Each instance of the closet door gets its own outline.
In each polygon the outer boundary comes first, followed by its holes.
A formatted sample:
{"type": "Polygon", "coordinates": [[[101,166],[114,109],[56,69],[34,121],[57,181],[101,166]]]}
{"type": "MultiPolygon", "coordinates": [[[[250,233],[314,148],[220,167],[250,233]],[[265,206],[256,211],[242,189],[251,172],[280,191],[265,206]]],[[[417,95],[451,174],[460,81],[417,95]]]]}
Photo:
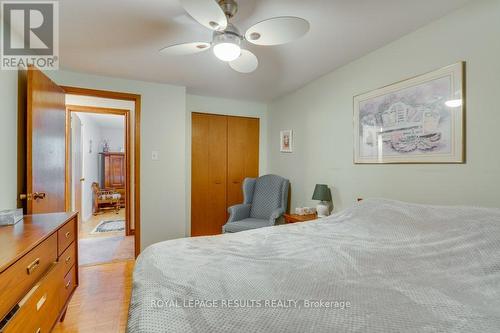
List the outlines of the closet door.
{"type": "Polygon", "coordinates": [[[222,226],[226,223],[226,184],[227,162],[227,116],[222,116],[192,113],[192,144],[191,211],[191,235],[195,236],[220,234],[222,230],[222,226]]]}
{"type": "Polygon", "coordinates": [[[228,116],[228,162],[227,204],[228,207],[233,205],[243,203],[242,181],[247,177],[257,177],[259,173],[259,119],[254,118],[236,117],[228,116]]]}

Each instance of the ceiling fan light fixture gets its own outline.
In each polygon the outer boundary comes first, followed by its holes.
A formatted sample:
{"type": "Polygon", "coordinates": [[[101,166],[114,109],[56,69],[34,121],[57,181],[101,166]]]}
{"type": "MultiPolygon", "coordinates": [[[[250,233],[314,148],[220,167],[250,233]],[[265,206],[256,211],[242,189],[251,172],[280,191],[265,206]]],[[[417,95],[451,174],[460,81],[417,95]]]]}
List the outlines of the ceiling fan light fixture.
{"type": "Polygon", "coordinates": [[[239,35],[228,32],[222,33],[216,33],[213,40],[213,51],[216,57],[221,60],[227,62],[233,61],[239,57],[241,53],[241,38],[239,35]]]}

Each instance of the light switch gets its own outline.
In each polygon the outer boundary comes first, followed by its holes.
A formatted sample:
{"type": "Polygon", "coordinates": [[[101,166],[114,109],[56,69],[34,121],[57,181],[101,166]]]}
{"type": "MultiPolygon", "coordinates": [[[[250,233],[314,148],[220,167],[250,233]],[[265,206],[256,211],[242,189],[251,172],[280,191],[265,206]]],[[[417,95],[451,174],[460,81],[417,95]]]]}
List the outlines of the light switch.
{"type": "Polygon", "coordinates": [[[152,155],[151,156],[152,160],[156,161],[159,160],[159,151],[152,151],[152,155]]]}

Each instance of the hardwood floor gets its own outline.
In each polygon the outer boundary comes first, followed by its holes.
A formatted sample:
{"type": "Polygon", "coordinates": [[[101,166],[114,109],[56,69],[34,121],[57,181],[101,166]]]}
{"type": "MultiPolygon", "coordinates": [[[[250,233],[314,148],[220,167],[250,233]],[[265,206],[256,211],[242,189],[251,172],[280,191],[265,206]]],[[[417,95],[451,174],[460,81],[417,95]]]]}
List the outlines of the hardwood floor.
{"type": "Polygon", "coordinates": [[[132,275],[134,264],[133,259],[128,261],[118,262],[93,266],[80,267],[80,285],[77,289],[69,305],[65,320],[61,323],[57,323],[52,333],[70,332],[89,333],[104,333],[125,332],[132,285],[132,275]]]}
{"type": "Polygon", "coordinates": [[[125,210],[121,209],[118,214],[112,211],[92,217],[88,220],[80,223],[79,234],[80,241],[79,246],[80,266],[93,265],[117,261],[121,261],[129,259],[134,259],[134,236],[125,236],[125,231],[119,231],[96,233],[92,233],[95,227],[102,221],[121,220],[125,219],[125,210]]]}
{"type": "Polygon", "coordinates": [[[125,236],[125,231],[119,231],[99,233],[91,233],[94,229],[101,221],[118,220],[125,220],[125,209],[122,208],[117,215],[114,211],[110,211],[94,216],[92,215],[88,220],[80,223],[79,234],[79,239],[86,238],[95,238],[106,237],[121,236],[125,236]]]}

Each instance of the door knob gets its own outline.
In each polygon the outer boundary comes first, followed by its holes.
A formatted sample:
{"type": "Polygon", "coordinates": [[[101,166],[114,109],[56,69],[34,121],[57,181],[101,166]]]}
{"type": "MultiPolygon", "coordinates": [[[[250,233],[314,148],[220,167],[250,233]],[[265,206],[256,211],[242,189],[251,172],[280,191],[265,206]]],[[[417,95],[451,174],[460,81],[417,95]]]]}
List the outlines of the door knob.
{"type": "Polygon", "coordinates": [[[86,181],[85,180],[85,178],[80,178],[80,182],[86,181]]]}
{"type": "Polygon", "coordinates": [[[34,200],[43,199],[46,197],[46,193],[42,192],[34,192],[33,194],[33,198],[34,200]]]}

